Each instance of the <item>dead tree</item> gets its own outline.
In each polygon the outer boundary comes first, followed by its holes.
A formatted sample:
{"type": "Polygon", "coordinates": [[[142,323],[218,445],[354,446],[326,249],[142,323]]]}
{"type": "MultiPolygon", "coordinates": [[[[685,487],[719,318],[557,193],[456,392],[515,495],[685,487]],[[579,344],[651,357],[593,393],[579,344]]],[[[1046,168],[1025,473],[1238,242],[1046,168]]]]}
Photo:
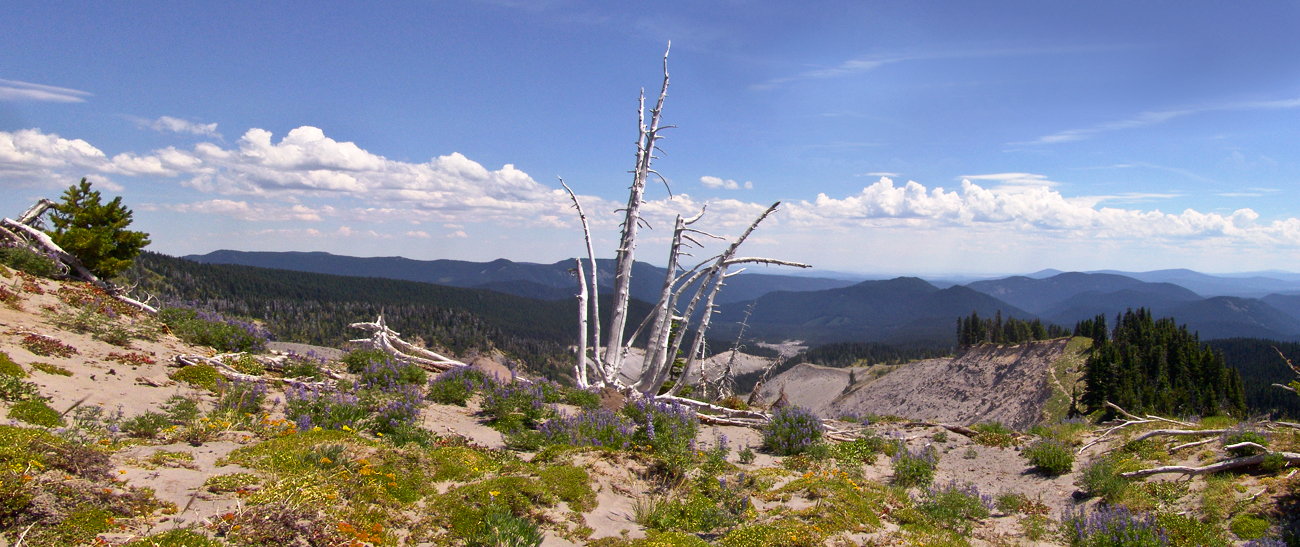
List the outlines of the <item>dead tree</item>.
{"type": "Polygon", "coordinates": [[[25,248],[52,258],[59,269],[61,277],[87,282],[99,288],[115,299],[151,314],[157,313],[157,309],[147,304],[128,297],[123,289],[98,278],[76,257],[55,243],[51,237],[39,228],[41,216],[56,205],[48,199],[41,199],[19,217],[17,221],[7,218],[0,219],[0,237],[7,246],[25,248]]]}
{"type": "Polygon", "coordinates": [[[675,396],[693,373],[704,352],[705,336],[716,308],[715,299],[727,278],[741,271],[729,273],[729,269],[746,264],[782,265],[807,268],[807,264],[760,257],[737,257],[738,249],[759,224],[779,208],[779,202],[769,207],[737,238],[722,252],[706,259],[689,269],[681,265],[681,258],[692,256],[687,250],[704,247],[702,240],[724,238],[693,227],[704,216],[705,210],[690,218],[676,217],[669,251],[667,271],[659,298],[650,314],[628,338],[623,337],[627,323],[632,268],[639,228],[650,226],[641,216],[647,182],[652,174],[668,187],[668,181],[651,167],[662,131],[671,127],[660,124],[669,83],[666,50],[663,61],[663,82],[655,106],[647,112],[643,89],[639,101],[638,139],[633,179],[620,228],[620,237],[616,255],[611,319],[602,350],[600,343],[598,308],[593,303],[597,300],[596,265],[589,226],[576,194],[565,185],[582,222],[591,272],[578,272],[580,311],[588,320],[580,321],[580,353],[575,371],[579,385],[589,384],[586,371],[590,368],[599,372],[593,385],[633,389],[652,395],[658,394],[669,381],[675,382],[668,396],[675,396]],[[648,340],[643,366],[635,382],[625,386],[619,376],[633,343],[644,331],[648,340]],[[688,336],[692,336],[681,372],[673,374],[673,362],[688,336]],[[682,296],[693,286],[695,291],[683,309],[679,306],[682,296]],[[586,342],[589,338],[595,340],[591,354],[586,353],[586,342]],[[696,308],[702,304],[703,308],[696,319],[696,308]],[[587,290],[586,279],[591,279],[591,291],[587,290]]]}

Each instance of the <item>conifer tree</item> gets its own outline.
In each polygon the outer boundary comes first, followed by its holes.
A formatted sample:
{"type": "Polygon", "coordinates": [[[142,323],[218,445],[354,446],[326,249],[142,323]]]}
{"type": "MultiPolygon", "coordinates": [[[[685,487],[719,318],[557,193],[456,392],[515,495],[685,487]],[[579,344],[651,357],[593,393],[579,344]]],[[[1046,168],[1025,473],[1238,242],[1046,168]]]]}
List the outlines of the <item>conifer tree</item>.
{"type": "Polygon", "coordinates": [[[142,248],[150,243],[147,233],[128,230],[133,214],[130,209],[122,205],[120,196],[104,205],[100,192],[91,189],[91,184],[84,177],[79,184],[69,187],[62,196],[62,203],[53,206],[50,219],[54,228],[48,232],[55,243],[79,259],[93,274],[102,279],[110,279],[129,267],[142,248]]]}

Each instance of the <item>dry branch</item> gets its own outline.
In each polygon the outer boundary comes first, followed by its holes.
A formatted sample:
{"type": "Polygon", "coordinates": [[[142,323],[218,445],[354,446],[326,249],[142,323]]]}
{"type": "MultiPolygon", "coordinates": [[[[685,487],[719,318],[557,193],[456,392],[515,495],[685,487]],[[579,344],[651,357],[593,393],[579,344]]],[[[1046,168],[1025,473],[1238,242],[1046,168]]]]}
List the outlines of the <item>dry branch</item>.
{"type": "Polygon", "coordinates": [[[1261,454],[1231,459],[1200,467],[1180,466],[1166,466],[1123,473],[1119,475],[1126,478],[1140,478],[1159,474],[1178,473],[1188,475],[1198,475],[1214,473],[1233,469],[1258,465],[1264,462],[1269,456],[1278,455],[1289,464],[1300,464],[1300,453],[1282,452],[1274,452],[1265,454],[1261,454]]]}

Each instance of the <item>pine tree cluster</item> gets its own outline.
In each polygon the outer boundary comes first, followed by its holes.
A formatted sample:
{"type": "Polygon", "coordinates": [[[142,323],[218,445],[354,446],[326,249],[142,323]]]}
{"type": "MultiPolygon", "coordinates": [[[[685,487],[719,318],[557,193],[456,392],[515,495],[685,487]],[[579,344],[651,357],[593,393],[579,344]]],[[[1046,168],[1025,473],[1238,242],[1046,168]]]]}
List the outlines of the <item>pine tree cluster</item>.
{"type": "Polygon", "coordinates": [[[1242,415],[1246,412],[1245,394],[1237,369],[1225,366],[1222,354],[1201,343],[1197,335],[1188,331],[1186,326],[1177,326],[1173,318],[1155,319],[1150,309],[1140,308],[1117,315],[1115,328],[1108,332],[1104,314],[1076,325],[1075,335],[1092,337],[1093,346],[1086,365],[1085,380],[1087,385],[1081,401],[1089,412],[1104,409],[1105,402],[1109,401],[1133,413],[1151,413],[1170,416],[1208,416],[1226,413],[1242,415]]]}
{"type": "Polygon", "coordinates": [[[980,318],[977,312],[957,320],[957,338],[960,346],[971,346],[985,343],[1002,344],[1017,344],[1028,341],[1053,339],[1069,335],[1069,330],[1054,324],[1044,325],[1041,320],[1025,321],[1011,317],[1003,320],[1001,310],[998,310],[994,318],[980,318]]]}

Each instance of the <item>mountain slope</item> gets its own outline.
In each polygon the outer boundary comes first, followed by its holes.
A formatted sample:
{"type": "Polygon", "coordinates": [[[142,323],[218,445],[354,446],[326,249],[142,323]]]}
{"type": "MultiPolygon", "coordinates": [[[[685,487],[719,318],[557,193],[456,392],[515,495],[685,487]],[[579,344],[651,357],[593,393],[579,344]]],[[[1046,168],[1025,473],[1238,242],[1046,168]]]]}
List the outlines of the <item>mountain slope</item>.
{"type": "Polygon", "coordinates": [[[1264,302],[1285,313],[1294,318],[1300,319],[1300,294],[1270,294],[1261,299],[1264,302]]]}
{"type": "MultiPolygon", "coordinates": [[[[577,292],[577,278],[570,273],[575,261],[569,259],[550,264],[527,263],[500,259],[485,263],[454,260],[416,260],[399,257],[350,257],[321,252],[252,252],[220,250],[203,255],[191,255],[183,258],[206,264],[230,264],[327,274],[407,280],[461,287],[475,287],[527,297],[555,300],[573,297],[577,292]]],[[[852,285],[851,281],[824,278],[746,273],[729,278],[726,290],[719,293],[718,302],[725,303],[752,300],[773,291],[798,291],[821,290],[852,285]]],[[[667,270],[642,262],[633,265],[631,296],[647,302],[657,302],[667,270]]],[[[614,263],[613,259],[597,259],[598,280],[602,294],[612,294],[614,263]]]]}
{"type": "MultiPolygon", "coordinates": [[[[889,280],[863,282],[849,287],[820,291],[792,292],[775,292],[758,298],[746,332],[766,340],[802,339],[812,343],[889,341],[894,342],[930,341],[952,344],[955,339],[955,320],[974,311],[991,317],[1000,310],[1004,316],[1032,319],[1033,315],[997,299],[962,286],[940,289],[919,278],[902,277],[889,280]]],[[[723,307],[715,322],[720,338],[735,332],[736,324],[744,318],[745,302],[723,307]]]]}
{"type": "Polygon", "coordinates": [[[1209,275],[1186,269],[1170,269],[1145,272],[1127,272],[1108,270],[1093,273],[1115,274],[1126,276],[1146,282],[1165,282],[1177,284],[1204,296],[1221,296],[1260,297],[1270,293],[1300,290],[1300,281],[1289,278],[1292,274],[1281,273],[1282,279],[1263,276],[1238,277],[1209,275]]]}
{"type": "Polygon", "coordinates": [[[1140,280],[1118,275],[1067,272],[1040,279],[1018,276],[995,280],[979,281],[968,284],[967,287],[986,294],[1033,313],[1042,313],[1071,298],[1086,292],[1109,293],[1142,285],[1140,280]]]}

